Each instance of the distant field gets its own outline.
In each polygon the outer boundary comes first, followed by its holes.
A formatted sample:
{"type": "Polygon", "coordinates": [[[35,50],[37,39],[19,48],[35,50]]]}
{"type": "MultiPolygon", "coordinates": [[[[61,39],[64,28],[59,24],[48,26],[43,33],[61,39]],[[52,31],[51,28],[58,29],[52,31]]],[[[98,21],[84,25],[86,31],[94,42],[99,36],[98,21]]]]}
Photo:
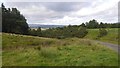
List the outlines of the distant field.
{"type": "Polygon", "coordinates": [[[116,44],[118,44],[118,38],[119,40],[118,34],[119,36],[118,32],[119,34],[118,30],[120,29],[116,28],[107,28],[108,34],[105,36],[98,39],[96,39],[99,33],[99,29],[88,29],[88,33],[87,36],[84,37],[88,39],[98,40],[111,43],[116,44]]]}
{"type": "MultiPolygon", "coordinates": [[[[37,28],[29,28],[32,30],[37,30],[37,28]]],[[[41,30],[45,30],[50,28],[41,28],[41,30]]]]}
{"type": "Polygon", "coordinates": [[[87,39],[72,38],[60,39],[45,38],[39,37],[30,36],[20,35],[15,35],[3,33],[3,40],[2,38],[3,46],[3,52],[2,58],[3,60],[2,65],[5,66],[118,66],[118,57],[117,53],[104,46],[101,45],[95,42],[93,42],[87,39]]]}

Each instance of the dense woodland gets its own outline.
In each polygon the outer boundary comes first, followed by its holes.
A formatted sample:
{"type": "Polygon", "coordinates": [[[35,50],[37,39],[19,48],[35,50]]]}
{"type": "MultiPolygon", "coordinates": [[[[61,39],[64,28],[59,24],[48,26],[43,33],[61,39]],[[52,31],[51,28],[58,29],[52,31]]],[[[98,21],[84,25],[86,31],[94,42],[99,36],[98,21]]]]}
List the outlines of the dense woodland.
{"type": "Polygon", "coordinates": [[[76,37],[83,38],[88,33],[87,29],[94,29],[99,28],[100,32],[100,35],[97,37],[99,37],[103,36],[107,34],[107,30],[106,32],[105,28],[120,28],[120,23],[110,23],[96,22],[98,21],[94,19],[89,21],[90,22],[83,23],[79,25],[72,25],[61,27],[54,28],[50,28],[46,30],[41,30],[41,27],[40,27],[36,30],[33,29],[33,30],[30,29],[26,21],[25,17],[21,14],[19,10],[16,9],[18,8],[7,8],[2,4],[1,3],[2,15],[2,32],[10,33],[23,34],[38,36],[44,37],[57,38],[61,38],[72,37],[76,37]]]}

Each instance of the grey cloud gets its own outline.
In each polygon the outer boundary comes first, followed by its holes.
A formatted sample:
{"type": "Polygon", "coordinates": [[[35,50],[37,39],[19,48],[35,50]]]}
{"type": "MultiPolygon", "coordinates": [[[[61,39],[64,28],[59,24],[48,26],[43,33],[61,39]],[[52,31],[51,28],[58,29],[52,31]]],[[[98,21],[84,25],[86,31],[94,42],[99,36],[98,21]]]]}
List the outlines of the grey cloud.
{"type": "Polygon", "coordinates": [[[34,6],[38,6],[39,7],[41,5],[47,8],[48,9],[59,12],[61,11],[66,12],[79,10],[84,7],[90,6],[92,4],[88,2],[6,2],[5,4],[8,6],[17,7],[21,8],[25,8],[30,7],[34,5],[34,6]]]}
{"type": "Polygon", "coordinates": [[[97,19],[102,19],[100,20],[104,19],[104,21],[111,21],[114,16],[114,20],[116,18],[116,14],[114,14],[114,13],[115,12],[110,10],[114,10],[114,8],[109,10],[107,10],[94,14],[87,16],[83,16],[77,15],[71,16],[71,13],[74,12],[75,12],[83,8],[86,8],[91,6],[92,4],[92,2],[7,2],[6,1],[5,6],[12,8],[10,7],[14,7],[18,8],[18,10],[24,14],[28,21],[28,23],[36,23],[40,22],[38,23],[51,22],[53,20],[62,19],[64,16],[75,17],[83,19],[83,21],[87,21],[89,18],[89,20],[94,18],[97,19]],[[28,11],[31,9],[35,9],[31,7],[34,6],[38,8],[38,10],[34,11],[28,11]],[[47,10],[45,12],[41,11],[41,7],[43,7],[47,10]],[[113,14],[108,14],[109,11],[113,12],[113,13],[113,14]],[[26,12],[22,11],[24,10],[28,10],[26,12]],[[52,13],[48,13],[51,11],[53,11],[52,13]],[[31,14],[28,14],[29,13],[31,14]]]}
{"type": "Polygon", "coordinates": [[[40,3],[43,5],[47,8],[54,11],[59,12],[67,12],[80,10],[82,8],[86,6],[88,6],[89,3],[87,2],[48,2],[46,3],[40,3]]]}
{"type": "MultiPolygon", "coordinates": [[[[48,11],[49,13],[50,10],[54,11],[54,13],[49,15],[46,14],[48,13],[42,14],[45,12],[42,13],[40,10],[39,12],[36,16],[34,12],[32,16],[37,17],[38,17],[42,18],[40,17],[45,18],[61,18],[65,15],[68,15],[71,11],[75,11],[81,9],[79,8],[83,6],[87,3],[82,2],[84,3],[78,2],[79,3],[75,2],[7,2],[4,4],[8,6],[6,7],[15,7],[21,10],[21,11],[25,9],[27,9],[25,10],[29,9],[27,10],[32,9],[32,6],[35,6],[39,8],[39,10],[41,6],[42,8],[42,6],[46,8],[48,11]]],[[[28,17],[30,16],[26,14],[31,12],[30,10],[29,12],[25,12],[25,14],[23,11],[24,15],[26,15],[28,17]]]]}
{"type": "Polygon", "coordinates": [[[29,7],[35,6],[40,7],[42,4],[42,2],[5,2],[5,4],[4,2],[5,6],[10,7],[15,7],[23,9],[27,9],[29,7]]]}

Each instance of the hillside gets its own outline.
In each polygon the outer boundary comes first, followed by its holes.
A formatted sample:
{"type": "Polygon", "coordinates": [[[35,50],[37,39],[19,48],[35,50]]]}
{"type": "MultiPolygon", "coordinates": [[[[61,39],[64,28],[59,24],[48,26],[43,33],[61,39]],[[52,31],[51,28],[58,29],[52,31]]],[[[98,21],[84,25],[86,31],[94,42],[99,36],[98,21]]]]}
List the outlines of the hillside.
{"type": "Polygon", "coordinates": [[[119,35],[118,37],[119,33],[118,35],[119,31],[118,32],[119,28],[107,28],[108,34],[106,36],[99,38],[97,38],[97,37],[99,33],[99,29],[88,29],[88,33],[84,38],[95,40],[98,40],[111,43],[116,44],[118,44],[119,35]]]}
{"type": "Polygon", "coordinates": [[[38,66],[117,66],[118,64],[118,56],[116,52],[110,49],[95,42],[91,41],[87,39],[72,38],[60,39],[45,38],[41,37],[29,36],[23,35],[9,34],[3,33],[2,37],[4,38],[2,39],[3,45],[3,50],[2,54],[3,62],[2,61],[3,66],[38,66]]]}

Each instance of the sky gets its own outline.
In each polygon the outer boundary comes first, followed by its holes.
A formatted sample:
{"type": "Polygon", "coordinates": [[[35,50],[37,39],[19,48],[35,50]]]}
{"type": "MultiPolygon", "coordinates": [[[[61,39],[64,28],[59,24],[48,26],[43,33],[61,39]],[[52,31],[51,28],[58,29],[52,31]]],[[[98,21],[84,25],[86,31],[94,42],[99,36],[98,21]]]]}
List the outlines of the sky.
{"type": "Polygon", "coordinates": [[[57,0],[56,1],[54,0],[49,1],[45,0],[44,1],[43,3],[42,0],[33,0],[35,1],[28,0],[30,1],[24,0],[16,0],[18,1],[12,0],[1,0],[0,4],[1,3],[3,2],[4,4],[7,8],[11,8],[13,7],[18,9],[21,13],[22,14],[24,15],[27,20],[27,23],[30,24],[35,24],[52,25],[81,25],[79,24],[87,22],[93,19],[95,19],[99,22],[108,23],[114,23],[118,22],[118,4],[119,0],[83,0],[85,1],[81,0],[73,0],[75,1],[69,0],[70,1],[66,0],[63,0],[65,1],[61,0],[62,1],[57,0]]]}

